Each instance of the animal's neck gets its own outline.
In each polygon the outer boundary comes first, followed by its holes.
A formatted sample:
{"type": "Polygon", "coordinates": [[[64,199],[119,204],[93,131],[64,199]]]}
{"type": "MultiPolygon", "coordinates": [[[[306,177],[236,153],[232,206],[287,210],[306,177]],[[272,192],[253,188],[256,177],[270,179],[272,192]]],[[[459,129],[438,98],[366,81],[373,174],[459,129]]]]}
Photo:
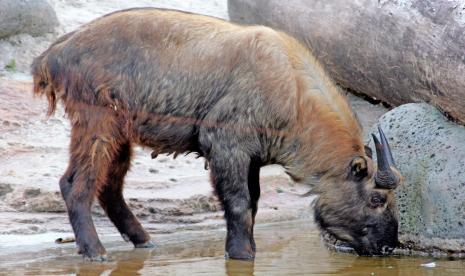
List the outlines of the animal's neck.
{"type": "Polygon", "coordinates": [[[298,97],[296,122],[291,131],[292,135],[288,136],[282,150],[281,161],[289,175],[298,181],[311,184],[315,176],[330,175],[340,175],[347,172],[348,167],[352,159],[358,156],[364,156],[364,150],[361,127],[348,102],[338,89],[326,76],[317,63],[309,70],[304,70],[310,77],[302,78],[298,97]]]}

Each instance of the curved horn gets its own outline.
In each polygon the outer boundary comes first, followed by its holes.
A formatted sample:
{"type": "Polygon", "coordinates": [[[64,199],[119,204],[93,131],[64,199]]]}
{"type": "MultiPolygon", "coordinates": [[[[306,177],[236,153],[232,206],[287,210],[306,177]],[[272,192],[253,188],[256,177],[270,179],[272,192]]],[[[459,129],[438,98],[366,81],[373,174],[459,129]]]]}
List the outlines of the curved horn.
{"type": "Polygon", "coordinates": [[[378,126],[378,130],[380,135],[381,142],[383,149],[384,152],[386,152],[387,158],[387,160],[391,166],[395,166],[395,164],[391,151],[389,144],[387,140],[383,131],[380,126],[378,126]]]}
{"type": "Polygon", "coordinates": [[[391,166],[395,166],[395,165],[389,145],[382,129],[380,127],[378,128],[381,140],[381,144],[376,136],[372,134],[376,150],[377,157],[378,169],[375,176],[375,183],[377,187],[385,189],[395,189],[399,183],[399,180],[396,174],[392,171],[391,166]]]}

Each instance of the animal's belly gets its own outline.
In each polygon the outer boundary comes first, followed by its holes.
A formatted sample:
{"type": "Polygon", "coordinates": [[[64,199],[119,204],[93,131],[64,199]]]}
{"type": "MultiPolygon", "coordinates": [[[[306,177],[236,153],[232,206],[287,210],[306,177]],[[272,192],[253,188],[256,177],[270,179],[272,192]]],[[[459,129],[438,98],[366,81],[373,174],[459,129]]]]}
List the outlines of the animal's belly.
{"type": "Polygon", "coordinates": [[[169,153],[181,153],[190,151],[194,152],[198,152],[198,124],[194,119],[190,119],[183,116],[161,115],[155,115],[146,116],[143,120],[137,120],[134,122],[134,133],[136,138],[135,142],[143,146],[150,147],[154,152],[154,154],[169,153]]]}

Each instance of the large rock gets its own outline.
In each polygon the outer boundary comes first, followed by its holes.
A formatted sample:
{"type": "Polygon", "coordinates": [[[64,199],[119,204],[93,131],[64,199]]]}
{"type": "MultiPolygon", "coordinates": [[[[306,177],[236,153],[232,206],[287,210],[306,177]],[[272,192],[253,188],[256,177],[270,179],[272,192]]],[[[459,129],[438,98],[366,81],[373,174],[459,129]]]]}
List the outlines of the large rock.
{"type": "Polygon", "coordinates": [[[37,36],[47,33],[52,32],[58,24],[58,21],[54,10],[46,0],[0,0],[0,38],[2,38],[21,33],[26,33],[37,36]]]}
{"type": "Polygon", "coordinates": [[[431,103],[461,122],[465,123],[465,29],[465,2],[458,0],[441,1],[435,0],[311,0],[295,0],[291,1],[271,0],[228,0],[230,20],[243,23],[262,24],[286,31],[299,39],[311,49],[331,74],[341,85],[382,100],[396,106],[408,102],[426,102],[431,103]]]}
{"type": "Polygon", "coordinates": [[[450,122],[435,108],[427,104],[406,104],[392,110],[381,117],[380,124],[385,131],[391,145],[397,165],[405,177],[405,183],[396,191],[400,216],[400,238],[408,247],[425,252],[434,253],[457,253],[465,254],[465,127],[450,122]]]}

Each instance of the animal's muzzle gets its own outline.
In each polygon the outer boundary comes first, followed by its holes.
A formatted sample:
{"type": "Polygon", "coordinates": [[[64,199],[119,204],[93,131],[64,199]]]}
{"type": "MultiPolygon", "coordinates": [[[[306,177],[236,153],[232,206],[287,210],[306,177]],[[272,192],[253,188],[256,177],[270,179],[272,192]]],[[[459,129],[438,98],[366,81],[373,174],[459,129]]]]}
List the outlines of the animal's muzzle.
{"type": "Polygon", "coordinates": [[[391,252],[393,252],[395,248],[393,247],[389,247],[391,246],[384,245],[381,249],[381,254],[384,255],[389,255],[393,253],[391,252]]]}
{"type": "Polygon", "coordinates": [[[392,254],[396,246],[392,244],[390,245],[375,246],[371,245],[360,246],[354,246],[354,248],[358,255],[363,256],[387,256],[392,254]]]}

